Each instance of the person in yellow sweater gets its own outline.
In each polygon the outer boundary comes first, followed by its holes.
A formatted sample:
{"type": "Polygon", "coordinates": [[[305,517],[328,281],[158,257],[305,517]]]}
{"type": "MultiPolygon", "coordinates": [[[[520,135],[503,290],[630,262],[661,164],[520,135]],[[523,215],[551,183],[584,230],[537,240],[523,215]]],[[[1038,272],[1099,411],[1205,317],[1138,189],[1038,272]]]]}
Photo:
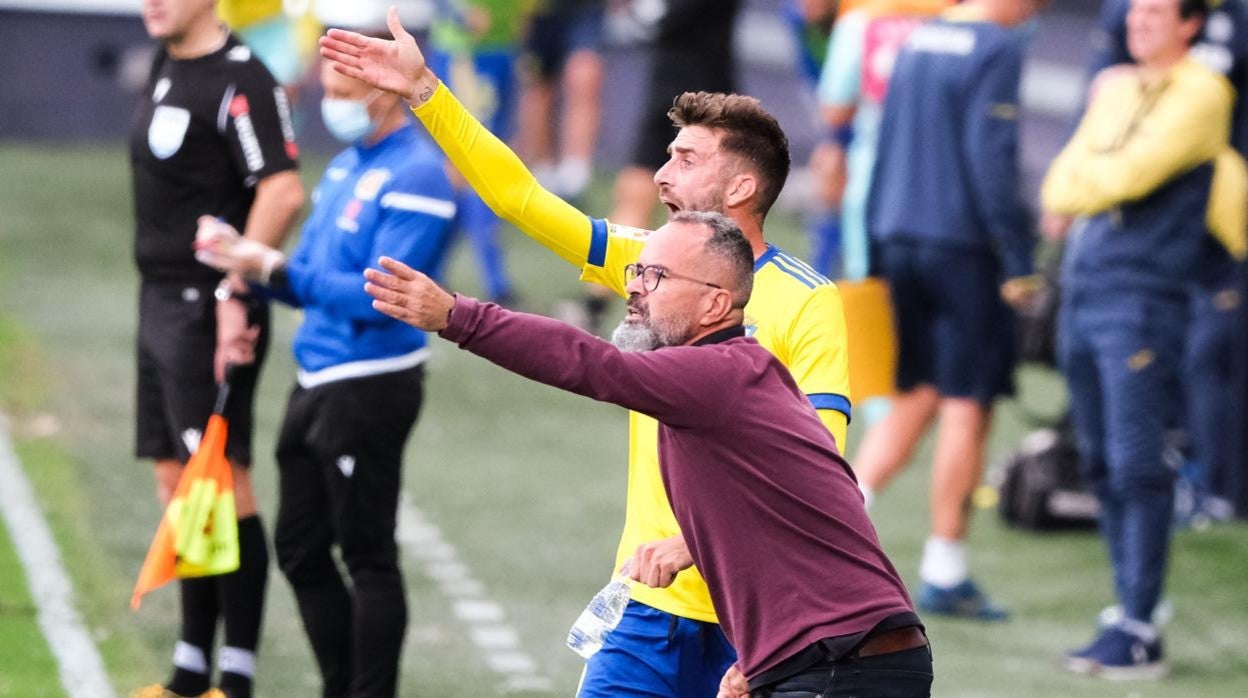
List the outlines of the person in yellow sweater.
{"type": "MultiPolygon", "coordinates": [[[[671,158],[655,175],[660,198],[670,211],[714,210],[732,217],[750,242],[755,259],[754,293],[745,310],[747,330],[788,367],[842,449],[851,412],[842,302],[835,285],[790,254],[765,242],[763,220],[787,178],[790,160],[787,139],[777,123],[752,97],[707,93],[687,93],[677,98],[669,114],[680,129],[670,148],[671,158]]],[[[634,412],[630,416],[629,482],[625,524],[616,562],[639,581],[621,625],[588,664],[579,696],[617,696],[630,692],[662,696],[712,696],[736,656],[718,626],[707,585],[693,565],[659,475],[656,422],[634,412]]],[[[322,52],[342,73],[407,98],[415,113],[461,173],[496,212],[581,271],[581,277],[625,295],[625,265],[635,262],[649,232],[588,216],[542,188],[515,155],[471,117],[426,65],[422,52],[392,14],[390,28],[396,39],[390,42],[334,29],[322,41],[322,52]]]]}
{"type": "Polygon", "coordinates": [[[1248,250],[1244,224],[1248,215],[1248,177],[1243,160],[1228,144],[1234,92],[1228,80],[1190,58],[1189,49],[1209,10],[1205,0],[1132,0],[1127,22],[1127,44],[1136,65],[1113,68],[1098,77],[1092,101],[1075,134],[1051,166],[1042,187],[1046,234],[1060,237],[1080,217],[1068,244],[1059,327],[1059,361],[1069,383],[1072,415],[1084,473],[1100,500],[1100,525],[1113,571],[1114,593],[1123,618],[1101,629],[1091,644],[1067,653],[1064,664],[1071,671],[1114,679],[1156,679],[1167,672],[1160,635],[1151,619],[1163,587],[1173,512],[1175,472],[1163,461],[1164,433],[1177,414],[1174,397],[1179,386],[1190,289],[1200,272],[1248,250]]]}

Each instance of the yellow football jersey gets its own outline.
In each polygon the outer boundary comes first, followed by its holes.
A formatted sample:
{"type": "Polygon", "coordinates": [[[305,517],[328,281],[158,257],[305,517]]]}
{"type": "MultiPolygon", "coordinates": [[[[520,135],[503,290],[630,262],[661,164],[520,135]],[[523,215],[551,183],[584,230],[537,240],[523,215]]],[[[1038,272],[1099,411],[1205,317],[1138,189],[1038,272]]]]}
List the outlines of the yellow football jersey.
{"type": "MultiPolygon", "coordinates": [[[[771,246],[756,260],[753,293],[745,309],[747,332],[779,358],[817,408],[839,412],[838,446],[843,438],[843,426],[850,416],[848,364],[845,339],[845,319],[837,286],[801,261],[777,247],[771,246]]],[[[680,530],[667,497],[658,464],[657,423],[653,418],[633,412],[630,416],[628,488],[624,529],[617,552],[616,569],[624,564],[642,544],[678,535],[680,530]]],[[[670,587],[659,589],[634,584],[633,599],[674,615],[709,622],[717,622],[706,583],[695,567],[680,573],[670,587]]],[[[647,232],[594,220],[594,233],[608,232],[601,266],[586,263],[581,278],[607,287],[624,296],[624,266],[638,259],[647,232]]],[[[591,245],[591,259],[596,247],[591,245]]]]}
{"type": "MultiPolygon", "coordinates": [[[[637,260],[649,232],[589,217],[541,187],[516,155],[479,123],[441,83],[429,100],[412,110],[459,171],[494,212],[573,265],[582,268],[581,279],[598,283],[626,296],[624,266],[637,260]]],[[[753,294],[745,309],[747,332],[771,351],[788,367],[799,387],[807,394],[842,449],[850,413],[848,361],[844,310],[837,286],[780,248],[770,247],[756,261],[753,294]]],[[[630,413],[628,494],[624,532],[618,550],[618,567],[642,544],[680,534],[658,469],[657,422],[641,414],[630,413]]],[[[680,573],[672,586],[660,590],[634,584],[633,599],[672,614],[717,623],[706,584],[695,567],[680,573]]]]}

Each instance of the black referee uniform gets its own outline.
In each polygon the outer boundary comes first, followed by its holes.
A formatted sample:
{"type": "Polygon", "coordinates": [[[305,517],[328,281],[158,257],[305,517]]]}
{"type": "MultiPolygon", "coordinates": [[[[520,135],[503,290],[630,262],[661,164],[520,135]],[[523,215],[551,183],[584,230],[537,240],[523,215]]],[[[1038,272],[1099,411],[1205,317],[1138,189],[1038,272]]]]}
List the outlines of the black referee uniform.
{"type": "MultiPolygon", "coordinates": [[[[218,216],[239,230],[244,230],[258,181],[269,175],[296,168],[297,152],[285,94],[251,51],[231,36],[220,50],[196,59],[174,60],[160,50],[136,116],[130,140],[135,214],[135,256],[142,279],[139,321],[136,455],[140,458],[187,460],[187,437],[202,430],[211,412],[216,391],[213,369],[216,335],[214,288],[223,275],[195,260],[192,247],[200,215],[218,216]]],[[[268,311],[261,307],[256,318],[263,328],[255,362],[234,377],[228,415],[230,426],[227,454],[237,465],[250,465],[253,392],[267,344],[268,311]]]]}
{"type": "MultiPolygon", "coordinates": [[[[223,275],[195,261],[193,247],[199,216],[213,215],[244,231],[259,182],[268,176],[295,169],[297,152],[285,94],[250,50],[230,35],[220,49],[198,58],[178,60],[160,48],[141,98],[130,139],[135,221],[135,257],[141,276],[138,335],[136,449],[138,458],[186,461],[212,411],[217,389],[213,369],[217,338],[215,288],[223,275]]],[[[174,672],[164,688],[177,695],[199,695],[209,687],[217,624],[224,618],[224,641],[219,654],[219,686],[230,696],[250,696],[268,573],[267,541],[258,515],[239,519],[240,570],[226,575],[181,580],[181,634],[173,655],[174,672]]],[[[260,305],[251,312],[251,321],[262,328],[254,363],[234,373],[227,413],[230,425],[227,454],[235,465],[250,466],[254,391],[268,341],[268,308],[260,305]]]]}

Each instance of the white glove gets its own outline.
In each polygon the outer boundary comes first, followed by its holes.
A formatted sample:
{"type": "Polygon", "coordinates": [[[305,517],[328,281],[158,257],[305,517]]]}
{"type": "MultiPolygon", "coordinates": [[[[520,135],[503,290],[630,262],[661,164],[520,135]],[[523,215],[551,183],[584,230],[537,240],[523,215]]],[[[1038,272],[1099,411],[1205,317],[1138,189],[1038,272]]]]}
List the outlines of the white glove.
{"type": "Polygon", "coordinates": [[[196,259],[202,263],[227,273],[237,273],[247,279],[268,283],[274,269],[285,262],[285,256],[281,252],[256,241],[241,236],[231,225],[211,216],[201,216],[198,220],[199,225],[194,246],[196,259]]]}

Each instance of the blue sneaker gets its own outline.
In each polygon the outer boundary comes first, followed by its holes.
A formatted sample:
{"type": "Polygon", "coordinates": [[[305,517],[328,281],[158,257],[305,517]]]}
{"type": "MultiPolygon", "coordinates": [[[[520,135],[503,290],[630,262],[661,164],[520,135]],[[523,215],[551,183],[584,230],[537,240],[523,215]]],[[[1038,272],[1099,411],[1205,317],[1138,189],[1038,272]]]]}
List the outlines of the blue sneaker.
{"type": "Polygon", "coordinates": [[[917,597],[917,607],[924,612],[930,614],[987,621],[1000,621],[1008,618],[1008,611],[990,601],[970,579],[952,587],[940,587],[924,582],[917,597]]]}
{"type": "Polygon", "coordinates": [[[1104,628],[1091,644],[1083,648],[1067,653],[1064,658],[1064,666],[1072,672],[1118,681],[1141,680],[1156,680],[1164,677],[1168,672],[1168,667],[1163,660],[1162,644],[1159,638],[1149,641],[1130,633],[1118,626],[1104,628]]]}

